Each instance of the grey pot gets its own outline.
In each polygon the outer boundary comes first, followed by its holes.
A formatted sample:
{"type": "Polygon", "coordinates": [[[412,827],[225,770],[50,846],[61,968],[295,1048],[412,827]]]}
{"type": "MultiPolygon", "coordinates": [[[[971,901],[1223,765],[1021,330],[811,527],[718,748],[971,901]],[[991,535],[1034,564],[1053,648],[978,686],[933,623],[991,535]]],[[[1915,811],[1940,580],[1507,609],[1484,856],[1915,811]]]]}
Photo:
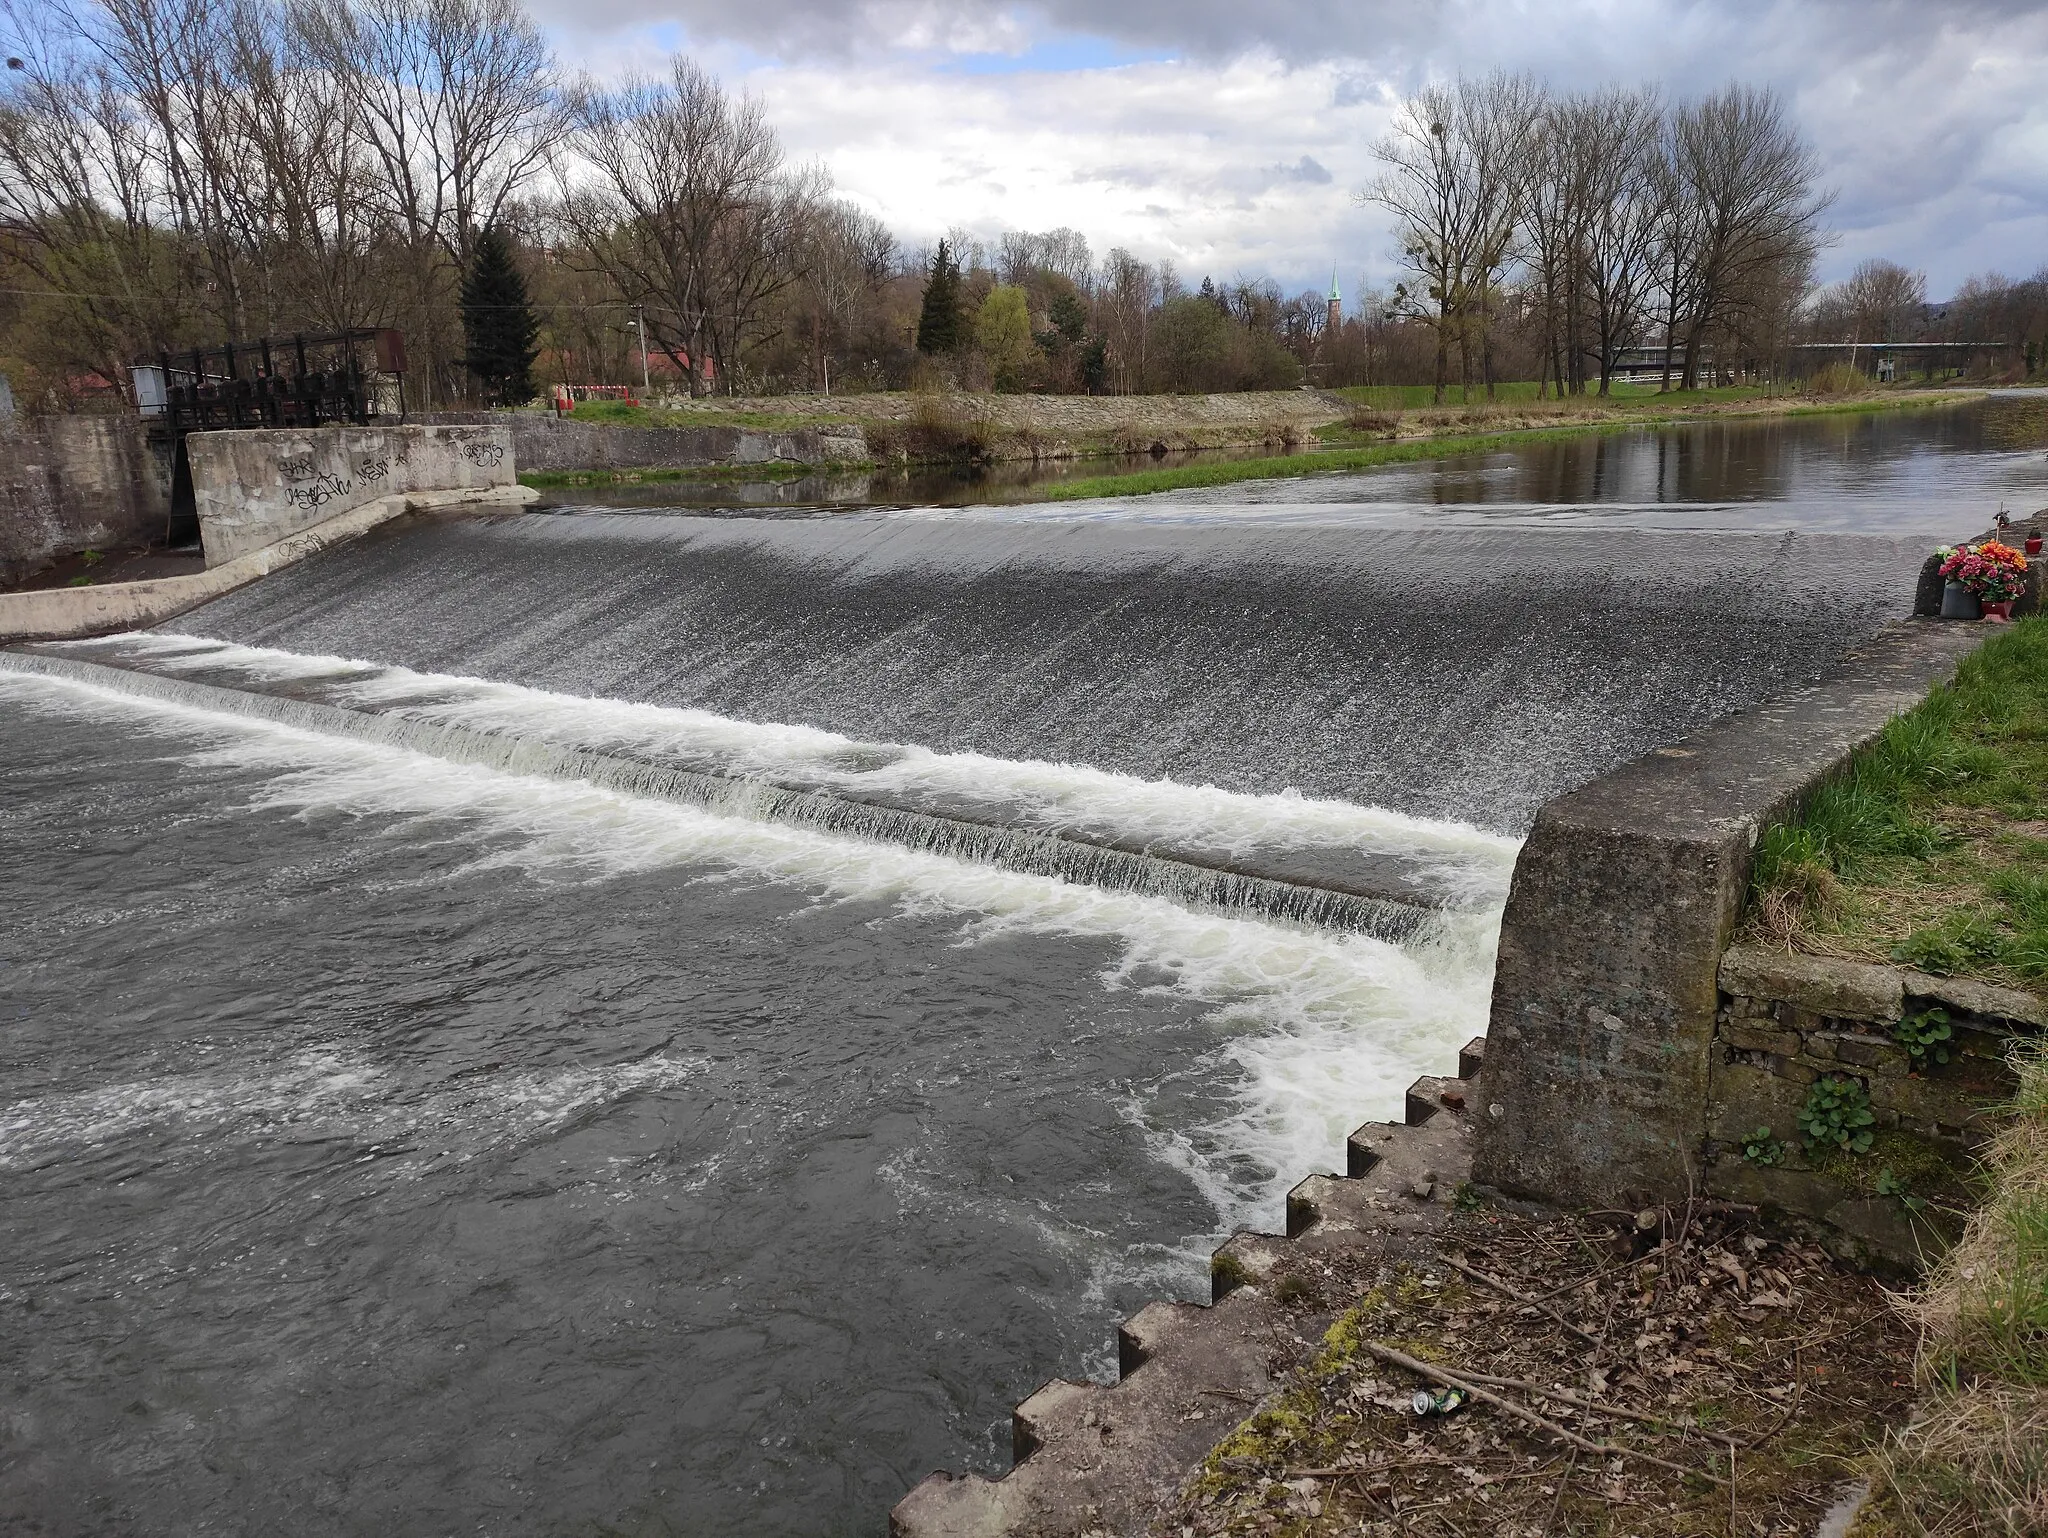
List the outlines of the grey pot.
{"type": "Polygon", "coordinates": [[[1947,580],[1944,585],[1940,616],[1945,619],[1966,620],[1979,620],[1982,615],[1980,600],[1959,583],[1947,580]]]}

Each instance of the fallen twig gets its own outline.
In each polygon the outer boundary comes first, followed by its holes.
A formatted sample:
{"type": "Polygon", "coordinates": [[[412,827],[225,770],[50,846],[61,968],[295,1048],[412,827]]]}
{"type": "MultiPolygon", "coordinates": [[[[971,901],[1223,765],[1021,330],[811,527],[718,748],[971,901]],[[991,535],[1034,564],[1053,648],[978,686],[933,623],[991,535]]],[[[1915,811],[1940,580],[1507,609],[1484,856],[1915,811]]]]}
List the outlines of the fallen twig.
{"type": "Polygon", "coordinates": [[[1589,1399],[1564,1390],[1543,1386],[1533,1381],[1462,1370],[1461,1375],[1477,1382],[1499,1387],[1516,1388],[1567,1404],[1590,1413],[1636,1421],[1643,1424],[1686,1432],[1696,1431],[1701,1435],[1734,1447],[1735,1437],[1696,1426],[1686,1428],[1669,1416],[1656,1416],[1589,1399]]]}
{"type": "Polygon", "coordinates": [[[1564,1472],[1560,1477],[1554,1499],[1541,1531],[1541,1538],[1547,1538],[1555,1524],[1571,1479],[1575,1472],[1578,1449],[1574,1446],[1570,1452],[1564,1472]]]}
{"type": "Polygon", "coordinates": [[[1736,1449],[1732,1442],[1728,1445],[1729,1471],[1728,1485],[1729,1501],[1729,1538],[1740,1538],[1739,1517],[1737,1501],[1737,1486],[1736,1449]]]}
{"type": "Polygon", "coordinates": [[[1718,1486],[1728,1483],[1721,1476],[1686,1467],[1636,1449],[1594,1441],[1580,1435],[1538,1413],[1444,1369],[1373,1341],[1362,1342],[1363,1349],[1378,1359],[1462,1391],[1469,1396],[1491,1404],[1573,1446],[1602,1457],[1624,1457],[1646,1462],[1683,1476],[1696,1476],[1718,1486]]]}
{"type": "Polygon", "coordinates": [[[1599,1336],[1568,1319],[1564,1315],[1504,1282],[1450,1256],[1444,1255],[1445,1263],[1466,1276],[1498,1291],[1517,1302],[1534,1307],[1588,1343],[1599,1344],[1599,1336]]]}
{"type": "Polygon", "coordinates": [[[1803,1391],[1803,1373],[1800,1354],[1795,1347],[1794,1374],[1791,1397],[1783,1413],[1768,1431],[1749,1439],[1742,1445],[1747,1449],[1754,1449],[1763,1445],[1781,1432],[1797,1411],[1803,1391]]]}

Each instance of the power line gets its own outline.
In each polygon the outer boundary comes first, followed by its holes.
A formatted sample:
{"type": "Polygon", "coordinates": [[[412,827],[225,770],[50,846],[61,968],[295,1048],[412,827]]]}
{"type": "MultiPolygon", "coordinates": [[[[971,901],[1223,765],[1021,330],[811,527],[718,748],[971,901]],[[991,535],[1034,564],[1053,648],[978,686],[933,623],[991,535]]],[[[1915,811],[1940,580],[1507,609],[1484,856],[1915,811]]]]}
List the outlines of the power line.
{"type": "MultiPolygon", "coordinates": [[[[527,308],[544,311],[572,311],[582,313],[604,310],[631,310],[641,308],[680,317],[686,313],[672,307],[655,304],[638,304],[624,300],[589,303],[554,303],[543,301],[530,302],[527,308]]],[[[133,295],[79,291],[49,288],[28,288],[0,286],[0,293],[30,297],[55,297],[97,301],[126,302],[138,297],[133,295]]],[[[456,307],[483,310],[518,309],[517,305],[494,305],[462,306],[458,303],[456,307]]]]}

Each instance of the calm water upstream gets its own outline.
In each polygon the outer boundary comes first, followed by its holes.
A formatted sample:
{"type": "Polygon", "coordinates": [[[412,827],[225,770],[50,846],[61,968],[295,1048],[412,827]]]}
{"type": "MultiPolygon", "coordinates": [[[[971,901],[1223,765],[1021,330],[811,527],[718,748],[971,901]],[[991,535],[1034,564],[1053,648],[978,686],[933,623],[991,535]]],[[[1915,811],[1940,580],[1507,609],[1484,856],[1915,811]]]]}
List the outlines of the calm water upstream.
{"type": "Polygon", "coordinates": [[[2048,502],[2042,446],[1970,411],[1611,436],[1449,464],[1126,501],[1032,507],[817,506],[795,520],[671,504],[423,523],[332,552],[145,635],[0,664],[0,1383],[0,1530],[84,1534],[880,1534],[889,1504],[930,1468],[1006,1465],[1009,1406],[1049,1376],[1113,1372],[1113,1324],[1152,1296],[1203,1296],[1208,1248],[1233,1225],[1278,1226],[1283,1191],[1483,1027],[1494,929],[1517,838],[1543,797],[1814,673],[1906,604],[1927,543],[2048,502]],[[1392,869],[1433,916],[1398,945],[788,824],[745,799],[699,807],[578,780],[572,753],[595,752],[883,805],[1314,871],[1392,869]],[[361,714],[375,733],[341,735],[270,708],[281,699],[361,714]],[[454,753],[454,729],[490,734],[496,759],[454,753]]]}

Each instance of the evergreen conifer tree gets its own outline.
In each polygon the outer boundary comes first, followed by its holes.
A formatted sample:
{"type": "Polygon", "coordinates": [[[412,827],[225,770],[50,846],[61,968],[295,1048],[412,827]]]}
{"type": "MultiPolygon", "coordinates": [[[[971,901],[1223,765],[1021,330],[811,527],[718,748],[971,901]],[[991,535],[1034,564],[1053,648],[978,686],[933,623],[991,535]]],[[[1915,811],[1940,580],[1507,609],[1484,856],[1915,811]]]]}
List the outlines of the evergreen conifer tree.
{"type": "Polygon", "coordinates": [[[464,276],[460,293],[460,308],[466,346],[466,365],[482,386],[486,399],[497,404],[518,405],[534,396],[531,368],[537,353],[536,340],[540,328],[509,238],[496,224],[486,226],[478,236],[470,269],[464,276]]]}
{"type": "Polygon", "coordinates": [[[946,241],[941,240],[933,260],[932,271],[924,292],[916,344],[919,352],[929,355],[954,352],[962,340],[962,321],[960,313],[960,272],[946,241]]]}

